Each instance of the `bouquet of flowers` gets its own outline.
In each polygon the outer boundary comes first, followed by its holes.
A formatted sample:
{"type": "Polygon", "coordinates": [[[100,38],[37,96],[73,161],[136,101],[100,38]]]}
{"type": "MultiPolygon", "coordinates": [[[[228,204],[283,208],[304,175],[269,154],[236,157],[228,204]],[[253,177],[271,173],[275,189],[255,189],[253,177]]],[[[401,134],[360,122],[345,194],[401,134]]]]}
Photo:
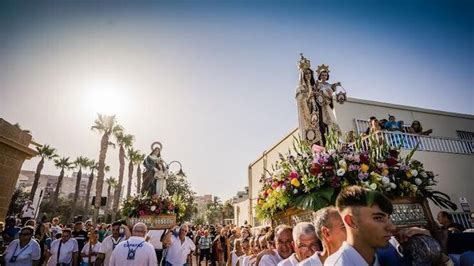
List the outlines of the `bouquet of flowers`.
{"type": "Polygon", "coordinates": [[[273,167],[273,172],[268,172],[262,176],[260,181],[263,185],[259,193],[256,209],[257,217],[261,219],[271,218],[275,214],[289,208],[296,208],[306,210],[317,210],[334,203],[339,191],[346,186],[357,185],[382,192],[389,197],[421,197],[430,199],[438,206],[446,208],[456,209],[456,205],[451,202],[447,194],[433,190],[432,186],[437,183],[432,172],[425,170],[422,163],[412,158],[416,148],[405,157],[400,156],[400,149],[381,143],[374,137],[370,140],[371,144],[366,150],[362,149],[360,138],[354,145],[344,145],[339,143],[338,138],[333,132],[326,136],[327,141],[326,148],[314,145],[312,148],[296,139],[293,145],[293,153],[289,152],[287,156],[280,154],[280,158],[273,167]]]}
{"type": "Polygon", "coordinates": [[[141,217],[146,215],[150,215],[171,214],[179,213],[179,206],[176,205],[171,198],[167,197],[163,197],[143,195],[138,195],[138,196],[127,198],[123,203],[122,212],[123,216],[128,217],[141,217]]]}

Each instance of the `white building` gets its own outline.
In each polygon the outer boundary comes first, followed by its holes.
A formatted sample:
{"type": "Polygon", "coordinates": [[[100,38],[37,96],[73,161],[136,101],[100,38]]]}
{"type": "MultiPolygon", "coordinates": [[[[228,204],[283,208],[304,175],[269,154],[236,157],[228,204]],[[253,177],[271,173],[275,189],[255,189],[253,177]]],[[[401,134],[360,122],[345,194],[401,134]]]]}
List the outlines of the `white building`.
{"type": "MultiPolygon", "coordinates": [[[[434,189],[447,193],[455,203],[459,204],[460,197],[466,197],[469,203],[474,204],[474,116],[419,108],[350,98],[343,105],[336,104],[335,110],[339,126],[343,132],[353,131],[357,133],[364,132],[368,126],[369,117],[374,116],[380,119],[388,119],[388,114],[395,116],[397,120],[403,120],[408,127],[415,120],[420,121],[424,130],[433,128],[433,133],[429,136],[416,136],[421,144],[413,157],[423,163],[425,168],[434,172],[437,176],[438,184],[434,189]]],[[[261,185],[259,181],[265,169],[271,169],[271,165],[277,161],[279,153],[286,154],[289,148],[291,149],[294,137],[298,137],[298,129],[293,129],[284,137],[249,164],[248,173],[249,199],[246,201],[249,207],[244,209],[242,202],[240,216],[243,209],[248,211],[248,221],[253,225],[259,225],[260,221],[255,218],[255,207],[261,185]]],[[[382,134],[387,141],[394,140],[394,134],[401,135],[405,141],[404,150],[407,151],[415,146],[415,136],[411,134],[386,132],[382,134]]],[[[432,213],[436,214],[439,209],[431,203],[432,213]]]]}
{"type": "Polygon", "coordinates": [[[238,226],[241,226],[247,223],[248,224],[250,223],[248,210],[250,206],[249,203],[249,188],[245,186],[244,191],[241,191],[237,192],[236,196],[233,197],[231,202],[233,206],[234,210],[234,219],[233,223],[238,226]]]}

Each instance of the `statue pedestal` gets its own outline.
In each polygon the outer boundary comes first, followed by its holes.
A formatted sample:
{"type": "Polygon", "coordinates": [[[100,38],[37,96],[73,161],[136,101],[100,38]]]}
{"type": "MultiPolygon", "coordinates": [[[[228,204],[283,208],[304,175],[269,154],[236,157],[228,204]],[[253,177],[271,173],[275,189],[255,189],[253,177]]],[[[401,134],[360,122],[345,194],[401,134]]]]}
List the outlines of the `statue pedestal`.
{"type": "Polygon", "coordinates": [[[133,217],[127,218],[127,224],[131,227],[135,224],[139,222],[141,222],[147,225],[149,231],[150,230],[158,230],[169,229],[173,228],[176,224],[176,215],[174,214],[161,214],[159,215],[146,215],[138,217],[133,217]]]}

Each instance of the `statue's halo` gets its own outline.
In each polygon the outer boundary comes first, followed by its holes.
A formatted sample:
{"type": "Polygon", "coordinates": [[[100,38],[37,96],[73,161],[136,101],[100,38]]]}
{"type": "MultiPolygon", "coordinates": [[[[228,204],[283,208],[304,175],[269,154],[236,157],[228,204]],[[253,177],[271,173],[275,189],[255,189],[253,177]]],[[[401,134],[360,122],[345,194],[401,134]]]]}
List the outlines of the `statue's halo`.
{"type": "Polygon", "coordinates": [[[162,144],[160,142],[156,141],[157,142],[153,142],[151,145],[151,149],[152,151],[155,150],[157,144],[159,147],[157,148],[159,148],[161,152],[162,148],[162,144]]]}

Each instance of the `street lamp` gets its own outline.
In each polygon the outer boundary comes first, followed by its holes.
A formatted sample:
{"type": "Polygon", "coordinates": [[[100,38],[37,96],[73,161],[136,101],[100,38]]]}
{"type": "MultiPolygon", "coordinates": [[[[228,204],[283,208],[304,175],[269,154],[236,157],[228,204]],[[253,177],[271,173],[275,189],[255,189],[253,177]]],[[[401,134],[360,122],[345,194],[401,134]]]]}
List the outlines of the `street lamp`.
{"type": "Polygon", "coordinates": [[[182,164],[178,161],[174,160],[167,164],[167,168],[169,169],[172,164],[175,163],[179,165],[179,170],[176,175],[179,179],[182,179],[186,177],[186,176],[182,169],[182,164]]]}

